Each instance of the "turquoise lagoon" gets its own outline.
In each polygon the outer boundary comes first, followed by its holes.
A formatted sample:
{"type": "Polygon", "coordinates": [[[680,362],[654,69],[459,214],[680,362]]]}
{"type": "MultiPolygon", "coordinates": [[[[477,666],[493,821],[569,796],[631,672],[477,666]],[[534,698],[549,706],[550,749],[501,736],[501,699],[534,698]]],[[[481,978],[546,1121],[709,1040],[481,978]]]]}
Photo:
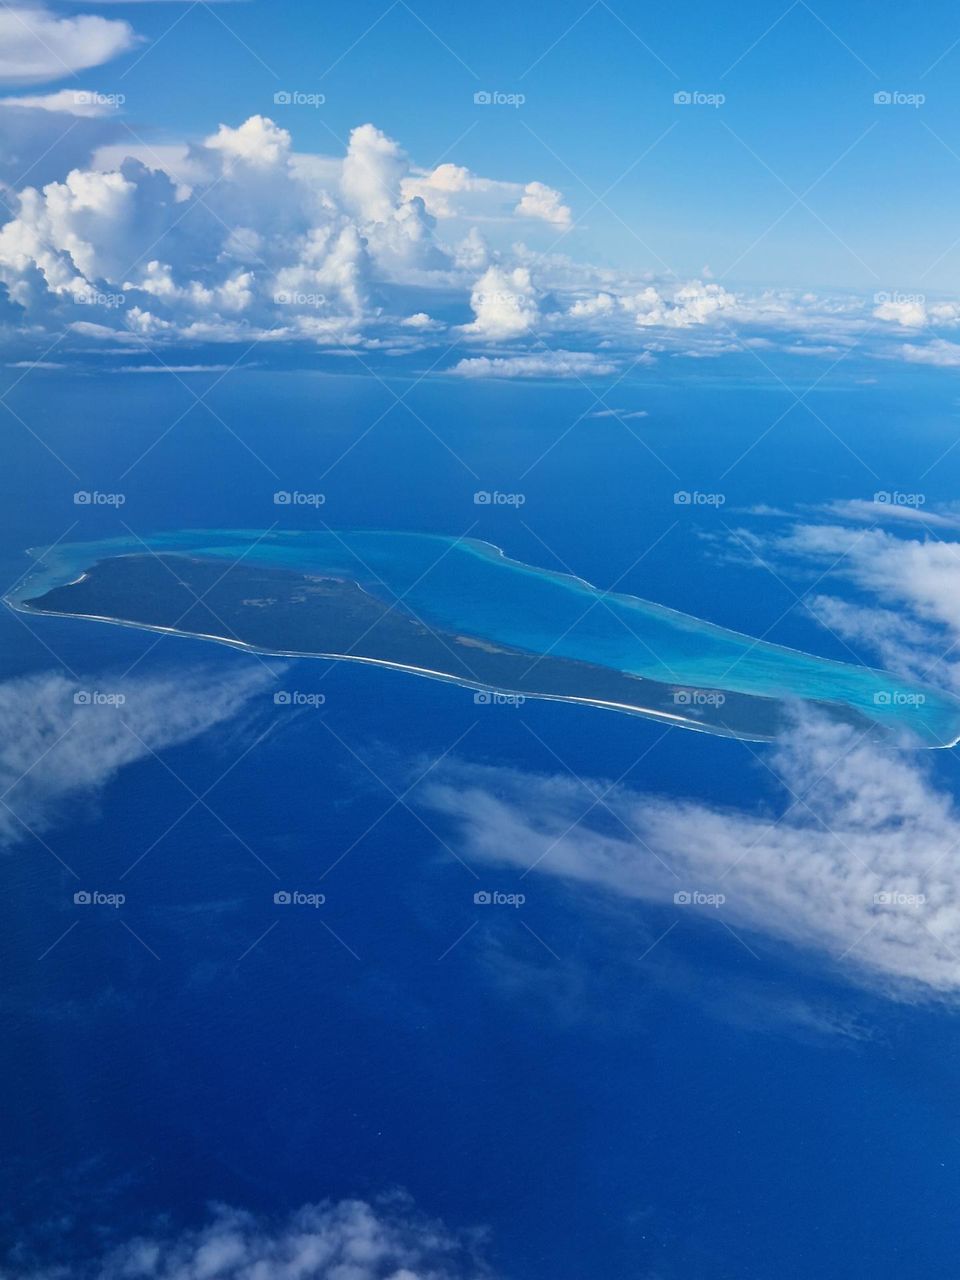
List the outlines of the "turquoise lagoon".
{"type": "Polygon", "coordinates": [[[545,655],[603,666],[670,685],[850,707],[886,730],[932,747],[954,745],[960,738],[960,700],[942,689],[865,666],[835,661],[760,640],[631,595],[601,590],[578,578],[514,561],[488,542],[432,534],[370,531],[216,530],[185,531],[62,545],[32,552],[39,563],[7,598],[14,606],[41,592],[71,581],[100,559],[149,551],[348,578],[397,609],[405,609],[434,629],[545,655]]]}

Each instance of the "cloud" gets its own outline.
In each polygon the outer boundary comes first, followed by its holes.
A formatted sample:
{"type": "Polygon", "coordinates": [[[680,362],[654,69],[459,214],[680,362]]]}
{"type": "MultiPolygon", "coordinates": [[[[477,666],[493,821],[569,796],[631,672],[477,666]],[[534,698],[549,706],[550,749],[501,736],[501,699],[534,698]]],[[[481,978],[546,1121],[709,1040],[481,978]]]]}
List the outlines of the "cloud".
{"type": "Polygon", "coordinates": [[[521,216],[540,219],[561,227],[569,226],[572,216],[569,207],[563,204],[560,193],[540,182],[532,181],[525,186],[523,195],[516,208],[516,212],[521,216]]]}
{"type": "Polygon", "coordinates": [[[0,844],[11,844],[50,827],[67,801],[92,797],[123,767],[164,748],[184,742],[235,716],[252,697],[270,684],[271,676],[264,667],[250,667],[222,678],[202,669],[169,676],[115,679],[106,675],[77,682],[58,673],[32,676],[0,683],[0,793],[5,797],[0,812],[0,844]]]}
{"type": "Polygon", "coordinates": [[[455,375],[467,378],[582,378],[611,375],[617,371],[617,364],[593,353],[580,353],[560,350],[539,354],[510,357],[478,357],[462,359],[451,371],[455,375]]]}
{"type": "Polygon", "coordinates": [[[529,332],[537,322],[538,306],[529,270],[523,266],[507,271],[498,266],[491,266],[476,282],[471,293],[471,305],[475,314],[475,321],[462,327],[464,333],[475,337],[498,339],[510,338],[529,332]]]}
{"type": "Polygon", "coordinates": [[[888,492],[879,494],[871,501],[860,499],[837,500],[818,508],[828,516],[835,516],[854,521],[868,523],[886,522],[914,524],[931,528],[960,529],[960,512],[945,511],[927,507],[925,503],[921,505],[909,505],[890,500],[892,495],[888,492]]]}
{"type": "Polygon", "coordinates": [[[624,898],[656,904],[709,927],[728,926],[756,947],[755,934],[763,934],[820,954],[848,975],[899,996],[960,991],[960,820],[951,797],[932,782],[925,757],[868,744],[852,727],[813,718],[799,721],[793,733],[765,759],[781,783],[777,804],[766,809],[737,809],[674,796],[642,793],[600,780],[585,781],[454,761],[417,789],[418,802],[450,821],[467,860],[534,872],[624,898]],[[724,895],[720,906],[675,900],[676,895],[724,895]]]}
{"type": "Polygon", "coordinates": [[[594,411],[586,416],[593,418],[614,418],[625,421],[629,420],[645,418],[649,416],[648,410],[635,410],[629,411],[610,408],[594,411]]]}
{"type": "MultiPolygon", "coordinates": [[[[488,1280],[491,1273],[477,1255],[478,1236],[457,1235],[440,1223],[417,1214],[407,1197],[396,1195],[374,1203],[357,1200],[308,1204],[281,1218],[269,1219],[220,1204],[203,1226],[175,1234],[164,1228],[108,1249],[100,1258],[71,1264],[70,1275],[76,1280],[224,1280],[488,1280]]],[[[20,1266],[21,1280],[48,1280],[64,1272],[38,1268],[29,1271],[20,1266]]]]}
{"type": "Polygon", "coordinates": [[[87,15],[60,18],[41,6],[17,4],[0,8],[0,84],[9,85],[36,83],[53,80],[102,64],[133,47],[137,38],[128,22],[87,15]]]}
{"type": "MultiPolygon", "coordinates": [[[[399,142],[368,121],[353,128],[342,156],[298,152],[291,131],[264,114],[221,124],[200,141],[120,139],[116,97],[61,89],[54,93],[8,97],[0,109],[0,181],[10,217],[0,228],[0,273],[25,342],[50,344],[51,335],[67,335],[67,350],[84,350],[85,341],[190,346],[220,343],[308,344],[332,352],[363,348],[395,354],[422,350],[453,330],[473,344],[512,344],[534,359],[540,346],[618,350],[618,358],[653,361],[652,348],[669,356],[702,359],[766,348],[807,356],[841,355],[878,326],[867,299],[772,290],[734,292],[711,280],[665,280],[584,262],[523,243],[518,234],[553,238],[572,224],[572,211],[560,192],[535,179],[518,183],[480,175],[449,161],[428,170],[416,166],[399,142]],[[73,129],[63,131],[63,112],[73,115],[73,129]],[[468,303],[473,319],[457,325],[468,303]],[[25,155],[37,159],[24,175],[25,155]],[[413,321],[440,314],[444,322],[413,321]]],[[[941,338],[903,344],[903,323],[893,323],[866,354],[946,366],[960,364],[959,348],[941,338]]],[[[960,314],[956,303],[920,303],[927,325],[954,323],[960,314]]],[[[896,315],[908,319],[898,300],[896,315]]]]}
{"type": "Polygon", "coordinates": [[[111,95],[90,90],[62,89],[55,92],[46,94],[22,95],[0,98],[0,107],[41,111],[83,118],[98,118],[114,115],[121,104],[119,95],[111,95]]]}
{"type": "Polygon", "coordinates": [[[797,524],[784,534],[770,536],[758,541],[764,550],[776,557],[805,561],[816,565],[831,566],[835,574],[846,578],[885,604],[909,609],[918,619],[947,628],[955,636],[960,637],[960,544],[932,539],[909,539],[878,528],[853,528],[836,525],[797,524]]]}
{"type": "Polygon", "coordinates": [[[926,364],[944,368],[954,368],[960,365],[960,344],[937,338],[922,346],[914,344],[904,344],[900,349],[903,358],[908,362],[926,364]]]}

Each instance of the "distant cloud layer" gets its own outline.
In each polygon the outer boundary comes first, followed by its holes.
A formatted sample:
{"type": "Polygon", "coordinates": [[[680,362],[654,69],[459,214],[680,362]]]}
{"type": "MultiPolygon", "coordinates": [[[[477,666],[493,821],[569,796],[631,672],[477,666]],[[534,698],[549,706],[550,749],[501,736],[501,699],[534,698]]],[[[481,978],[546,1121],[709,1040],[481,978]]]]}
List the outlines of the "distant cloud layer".
{"type": "Polygon", "coordinates": [[[134,1238],[108,1250],[99,1258],[71,1263],[69,1273],[61,1268],[17,1268],[20,1280],[49,1280],[69,1274],[74,1280],[221,1280],[489,1280],[491,1273],[475,1256],[474,1239],[458,1237],[441,1224],[418,1215],[405,1197],[396,1196],[375,1204],[357,1200],[309,1204],[280,1219],[271,1220],[225,1206],[218,1206],[205,1226],[175,1234],[165,1230],[134,1238]]]}
{"type": "MultiPolygon", "coordinates": [[[[561,193],[534,177],[522,182],[483,176],[449,160],[424,170],[394,140],[370,122],[355,127],[341,156],[300,152],[282,121],[283,101],[238,123],[222,123],[202,140],[149,142],[126,123],[122,96],[64,88],[52,93],[13,93],[0,101],[0,137],[9,143],[0,165],[7,219],[0,233],[0,316],[7,340],[32,348],[58,334],[63,357],[140,342],[166,363],[183,363],[164,354],[170,347],[261,343],[261,359],[277,344],[299,343],[321,351],[398,355],[439,347],[436,371],[471,377],[604,377],[666,355],[707,357],[776,349],[839,360],[871,333],[868,355],[953,368],[960,347],[941,335],[960,324],[960,304],[929,302],[920,295],[879,294],[873,299],[771,290],[743,292],[709,278],[682,281],[594,266],[568,252],[578,236],[576,211],[561,193]],[[24,174],[16,155],[35,155],[38,169],[24,174]]],[[[59,41],[69,43],[73,68],[93,64],[133,45],[128,24],[105,19],[60,18],[31,9],[32,39],[48,32],[51,52],[34,60],[37,81],[51,76],[59,41]]],[[[14,23],[13,10],[4,10],[0,23],[14,23]]]]}

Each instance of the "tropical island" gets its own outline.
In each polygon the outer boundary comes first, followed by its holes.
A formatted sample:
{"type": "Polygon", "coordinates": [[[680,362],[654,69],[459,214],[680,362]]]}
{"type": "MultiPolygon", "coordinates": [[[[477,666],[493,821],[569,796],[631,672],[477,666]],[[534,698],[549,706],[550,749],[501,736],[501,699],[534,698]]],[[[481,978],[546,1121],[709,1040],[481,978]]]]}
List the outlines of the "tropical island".
{"type": "Polygon", "coordinates": [[[864,666],[831,661],[741,635],[631,596],[600,591],[581,580],[514,562],[486,543],[401,533],[306,533],[217,530],[62,546],[40,554],[38,568],[7,602],[27,611],[101,621],[202,638],[264,653],[367,662],[484,690],[530,698],[548,698],[614,709],[701,731],[754,740],[774,739],[792,722],[798,704],[815,703],[824,713],[878,734],[908,734],[922,746],[952,746],[960,734],[960,703],[952,694],[864,666]]]}

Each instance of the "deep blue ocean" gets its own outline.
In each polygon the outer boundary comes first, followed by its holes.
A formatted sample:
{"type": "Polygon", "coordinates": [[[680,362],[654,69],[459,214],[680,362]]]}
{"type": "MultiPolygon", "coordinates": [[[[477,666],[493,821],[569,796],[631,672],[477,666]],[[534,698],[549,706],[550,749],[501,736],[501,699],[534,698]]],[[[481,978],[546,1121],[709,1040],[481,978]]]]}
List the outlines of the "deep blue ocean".
{"type": "MultiPolygon", "coordinates": [[[[952,1008],[895,1003],[858,987],[824,962],[758,937],[747,948],[699,914],[647,952],[678,914],[530,874],[523,911],[475,911],[476,889],[518,890],[513,872],[479,868],[482,885],[446,847],[453,834],[393,803],[410,761],[431,762],[459,740],[458,757],[554,774],[568,768],[589,779],[621,776],[638,789],[756,808],[777,798],[759,748],[574,705],[477,706],[469,690],[366,666],[272,662],[281,688],[324,693],[322,707],[275,705],[270,685],[231,722],[126,767],[96,795],[64,803],[53,826],[3,852],[2,954],[3,1238],[61,1261],[145,1228],[162,1214],[175,1226],[200,1221],[210,1200],[271,1213],[325,1197],[372,1197],[399,1187],[451,1226],[488,1228],[484,1251],[498,1272],[525,1280],[887,1280],[955,1276],[960,1234],[960,1023],[952,1008]],[[89,889],[124,890],[126,903],[79,916],[64,859],[89,889]],[[326,893],[323,911],[275,909],[277,887],[326,893]],[[799,1005],[817,1011],[828,1031],[789,1016],[799,1005]],[[183,811],[214,782],[208,804],[183,811]]],[[[845,369],[810,397],[829,430],[798,404],[753,445],[792,400],[748,358],[623,382],[608,403],[650,414],[630,421],[580,416],[598,407],[583,386],[392,380],[389,388],[369,378],[252,370],[230,373],[209,395],[214,417],[173,376],[32,373],[11,392],[0,481],[0,567],[6,587],[28,567],[25,547],[193,527],[402,529],[485,538],[518,560],[575,574],[752,635],[843,661],[851,656],[772,576],[722,553],[726,535],[757,503],[782,508],[914,487],[932,503],[956,500],[959,459],[920,477],[960,430],[955,383],[941,371],[845,369]],[[325,493],[321,507],[275,506],[276,490],[325,493]],[[124,493],[122,508],[74,504],[75,490],[124,493]],[[722,507],[675,504],[676,491],[724,492],[722,507]],[[475,504],[475,491],[523,494],[524,504],[475,504]]],[[[232,674],[261,660],[208,642],[2,611],[3,679],[56,670],[61,660],[102,689],[141,656],[136,675],[232,674]]],[[[942,786],[958,787],[952,760],[936,752],[930,764],[942,786]]],[[[798,361],[780,371],[801,392],[816,375],[798,361]]],[[[218,375],[185,376],[198,396],[218,375]]]]}

